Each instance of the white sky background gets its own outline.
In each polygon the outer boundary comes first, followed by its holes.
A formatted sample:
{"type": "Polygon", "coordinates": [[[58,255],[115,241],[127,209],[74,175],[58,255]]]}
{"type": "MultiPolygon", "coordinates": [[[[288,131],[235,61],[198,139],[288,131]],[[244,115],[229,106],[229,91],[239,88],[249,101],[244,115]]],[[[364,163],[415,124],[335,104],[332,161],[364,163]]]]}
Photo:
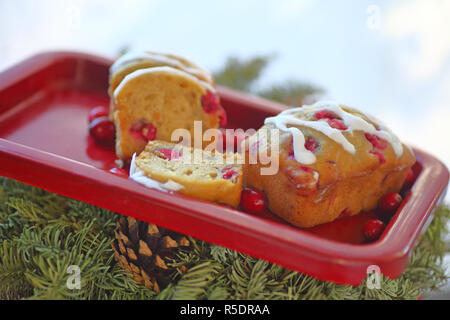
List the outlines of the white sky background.
{"type": "Polygon", "coordinates": [[[269,67],[258,85],[263,86],[288,78],[309,81],[326,89],[330,97],[369,112],[385,122],[404,140],[436,155],[450,167],[450,38],[450,0],[444,0],[321,0],[283,0],[263,1],[257,0],[199,1],[127,0],[0,0],[0,70],[33,54],[46,50],[73,49],[114,57],[122,46],[171,52],[187,56],[202,66],[214,70],[222,66],[227,56],[234,55],[246,58],[254,55],[277,53],[277,58],[269,67]]]}

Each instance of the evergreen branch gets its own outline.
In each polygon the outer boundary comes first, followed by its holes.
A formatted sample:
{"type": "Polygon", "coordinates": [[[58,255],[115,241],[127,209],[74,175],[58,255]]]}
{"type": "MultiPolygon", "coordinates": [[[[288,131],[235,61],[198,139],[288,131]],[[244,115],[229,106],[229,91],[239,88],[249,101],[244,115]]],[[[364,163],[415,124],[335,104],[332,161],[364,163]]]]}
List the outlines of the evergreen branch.
{"type": "Polygon", "coordinates": [[[208,288],[212,283],[215,277],[219,272],[222,267],[220,264],[208,261],[190,268],[181,278],[176,285],[167,287],[158,297],[160,299],[174,299],[172,300],[186,299],[190,300],[197,299],[205,299],[207,296],[208,288]]]}
{"type": "Polygon", "coordinates": [[[416,299],[420,295],[445,284],[448,278],[442,267],[442,257],[449,250],[443,239],[450,216],[450,210],[444,207],[439,210],[411,257],[410,263],[403,275],[396,279],[383,278],[381,290],[368,290],[363,283],[360,287],[345,286],[324,282],[261,260],[256,259],[235,251],[190,238],[194,249],[190,251],[180,250],[170,264],[177,266],[185,265],[189,270],[183,274],[175,271],[172,283],[158,295],[153,291],[138,285],[115,263],[110,245],[118,215],[83,203],[57,196],[57,202],[62,206],[59,210],[50,204],[50,213],[45,212],[48,202],[49,194],[24,185],[2,181],[1,186],[12,185],[22,190],[0,189],[3,205],[0,215],[0,235],[9,235],[0,246],[0,297],[8,299],[27,298],[40,299],[244,299],[416,299]],[[82,290],[69,290],[65,284],[69,276],[66,272],[68,266],[75,264],[81,268],[82,290]],[[18,193],[30,201],[18,201],[18,193]],[[42,223],[45,216],[53,218],[46,224],[42,223]],[[73,220],[78,223],[67,223],[73,220]],[[41,203],[39,197],[45,199],[41,203]]]}
{"type": "Polygon", "coordinates": [[[245,60],[235,57],[229,57],[226,62],[223,68],[214,73],[214,76],[216,83],[234,89],[244,91],[250,91],[252,86],[261,75],[263,71],[274,57],[274,55],[268,55],[251,58],[247,60],[245,60]]]}
{"type": "Polygon", "coordinates": [[[324,94],[324,90],[311,84],[300,82],[296,80],[289,80],[281,84],[273,85],[273,86],[259,91],[257,94],[267,99],[277,101],[286,105],[296,107],[300,106],[314,102],[319,96],[324,94]]]}

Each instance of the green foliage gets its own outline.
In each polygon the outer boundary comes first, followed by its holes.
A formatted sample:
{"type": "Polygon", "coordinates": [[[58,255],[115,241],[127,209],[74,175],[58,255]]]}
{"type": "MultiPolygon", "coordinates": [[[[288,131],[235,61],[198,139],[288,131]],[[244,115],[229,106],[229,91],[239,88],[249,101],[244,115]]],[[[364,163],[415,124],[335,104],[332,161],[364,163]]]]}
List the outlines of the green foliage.
{"type": "Polygon", "coordinates": [[[277,101],[290,106],[299,106],[305,103],[309,103],[315,97],[324,93],[322,89],[307,83],[292,79],[278,84],[274,84],[268,87],[257,90],[254,88],[256,82],[261,76],[266,68],[275,57],[275,55],[267,55],[265,56],[260,56],[245,60],[235,57],[229,57],[223,68],[215,72],[214,76],[216,83],[231,88],[242,91],[250,92],[268,99],[277,101]]]}
{"type": "Polygon", "coordinates": [[[245,60],[235,57],[229,57],[226,62],[223,68],[214,73],[214,76],[216,83],[227,87],[242,91],[250,91],[252,84],[254,84],[257,79],[259,79],[263,71],[273,58],[273,56],[260,56],[245,60]]]}
{"type": "Polygon", "coordinates": [[[323,90],[317,87],[310,84],[299,82],[295,80],[290,80],[278,85],[274,85],[271,87],[266,89],[259,92],[259,95],[270,100],[277,101],[290,106],[300,106],[304,104],[310,103],[318,96],[324,93],[323,90]]]}
{"type": "Polygon", "coordinates": [[[101,299],[133,299],[154,297],[155,293],[139,286],[131,279],[114,263],[111,245],[117,215],[111,212],[34,188],[5,178],[0,179],[0,235],[2,242],[0,248],[0,298],[5,299],[27,298],[32,299],[76,299],[80,298],[101,299]],[[81,273],[81,290],[69,290],[66,283],[70,275],[66,269],[71,265],[79,266],[81,273]]]}

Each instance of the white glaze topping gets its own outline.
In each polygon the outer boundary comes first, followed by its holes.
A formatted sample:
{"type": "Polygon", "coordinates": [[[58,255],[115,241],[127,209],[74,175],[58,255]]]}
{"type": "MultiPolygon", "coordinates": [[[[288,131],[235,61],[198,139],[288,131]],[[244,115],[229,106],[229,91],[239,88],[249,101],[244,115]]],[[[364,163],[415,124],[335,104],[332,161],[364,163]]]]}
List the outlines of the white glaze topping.
{"type": "MultiPolygon", "coordinates": [[[[122,65],[129,63],[133,61],[139,60],[151,63],[155,63],[178,68],[195,76],[202,76],[206,78],[210,81],[213,81],[211,76],[207,71],[202,70],[198,67],[189,67],[183,64],[179,61],[175,59],[169,57],[163,54],[138,51],[133,51],[125,54],[120,57],[111,65],[110,70],[110,74],[112,74],[118,70],[122,65]]],[[[190,63],[195,66],[191,61],[190,63]]]]}
{"type": "Polygon", "coordinates": [[[163,66],[165,67],[152,67],[143,69],[139,69],[129,74],[123,79],[119,85],[114,91],[113,95],[115,99],[124,86],[131,80],[144,74],[155,73],[160,73],[175,74],[183,76],[188,78],[204,87],[211,92],[215,93],[215,89],[207,83],[198,79],[190,74],[171,67],[163,66]]]}
{"type": "Polygon", "coordinates": [[[390,143],[398,158],[403,152],[403,147],[399,139],[388,129],[380,122],[372,117],[368,118],[378,125],[379,131],[373,125],[357,115],[354,115],[342,109],[341,105],[335,102],[327,101],[320,101],[312,105],[297,108],[287,109],[276,116],[265,119],[265,124],[274,124],[279,130],[292,133],[293,139],[293,148],[295,161],[307,165],[313,164],[316,160],[315,154],[305,148],[305,138],[301,130],[294,126],[304,126],[309,127],[322,133],[341,145],[348,152],[352,154],[356,152],[354,145],[349,142],[343,134],[344,131],[353,134],[353,131],[357,130],[374,135],[390,143]],[[342,131],[331,127],[326,119],[317,120],[303,120],[321,110],[327,110],[337,115],[348,128],[342,131]]]}
{"type": "Polygon", "coordinates": [[[136,152],[132,158],[130,166],[130,170],[129,177],[133,180],[149,188],[151,188],[166,192],[169,191],[178,191],[184,188],[184,186],[180,184],[169,179],[166,183],[162,183],[158,181],[152,179],[147,176],[144,171],[137,166],[135,162],[136,152]]]}

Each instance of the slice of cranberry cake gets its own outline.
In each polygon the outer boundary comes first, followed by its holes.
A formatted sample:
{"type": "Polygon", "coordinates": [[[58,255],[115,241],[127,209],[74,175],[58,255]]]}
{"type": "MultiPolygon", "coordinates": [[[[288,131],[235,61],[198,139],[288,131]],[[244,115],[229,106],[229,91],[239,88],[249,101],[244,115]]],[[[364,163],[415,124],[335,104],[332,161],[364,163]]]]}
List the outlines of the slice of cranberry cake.
{"type": "MultiPolygon", "coordinates": [[[[172,141],[172,134],[177,129],[186,129],[190,134],[192,146],[194,135],[194,121],[201,121],[202,130],[217,128],[226,124],[226,115],[212,84],[212,80],[205,81],[201,79],[208,79],[204,73],[192,71],[198,69],[167,66],[156,66],[136,69],[137,62],[131,69],[127,69],[127,75],[121,68],[120,75],[110,76],[114,81],[110,81],[111,109],[111,115],[116,127],[116,152],[119,158],[123,160],[130,159],[135,152],[139,153],[143,150],[147,142],[154,140],[172,141]],[[119,85],[117,79],[121,79],[119,85]]],[[[111,68],[112,72],[118,73],[117,68],[111,68]]]]}
{"type": "Polygon", "coordinates": [[[130,168],[130,178],[149,187],[161,190],[176,191],[189,196],[204,200],[228,205],[232,207],[237,207],[239,203],[242,189],[242,168],[238,154],[211,153],[204,150],[181,146],[182,145],[161,141],[150,141],[146,146],[144,151],[138,156],[134,156],[130,168]]]}

